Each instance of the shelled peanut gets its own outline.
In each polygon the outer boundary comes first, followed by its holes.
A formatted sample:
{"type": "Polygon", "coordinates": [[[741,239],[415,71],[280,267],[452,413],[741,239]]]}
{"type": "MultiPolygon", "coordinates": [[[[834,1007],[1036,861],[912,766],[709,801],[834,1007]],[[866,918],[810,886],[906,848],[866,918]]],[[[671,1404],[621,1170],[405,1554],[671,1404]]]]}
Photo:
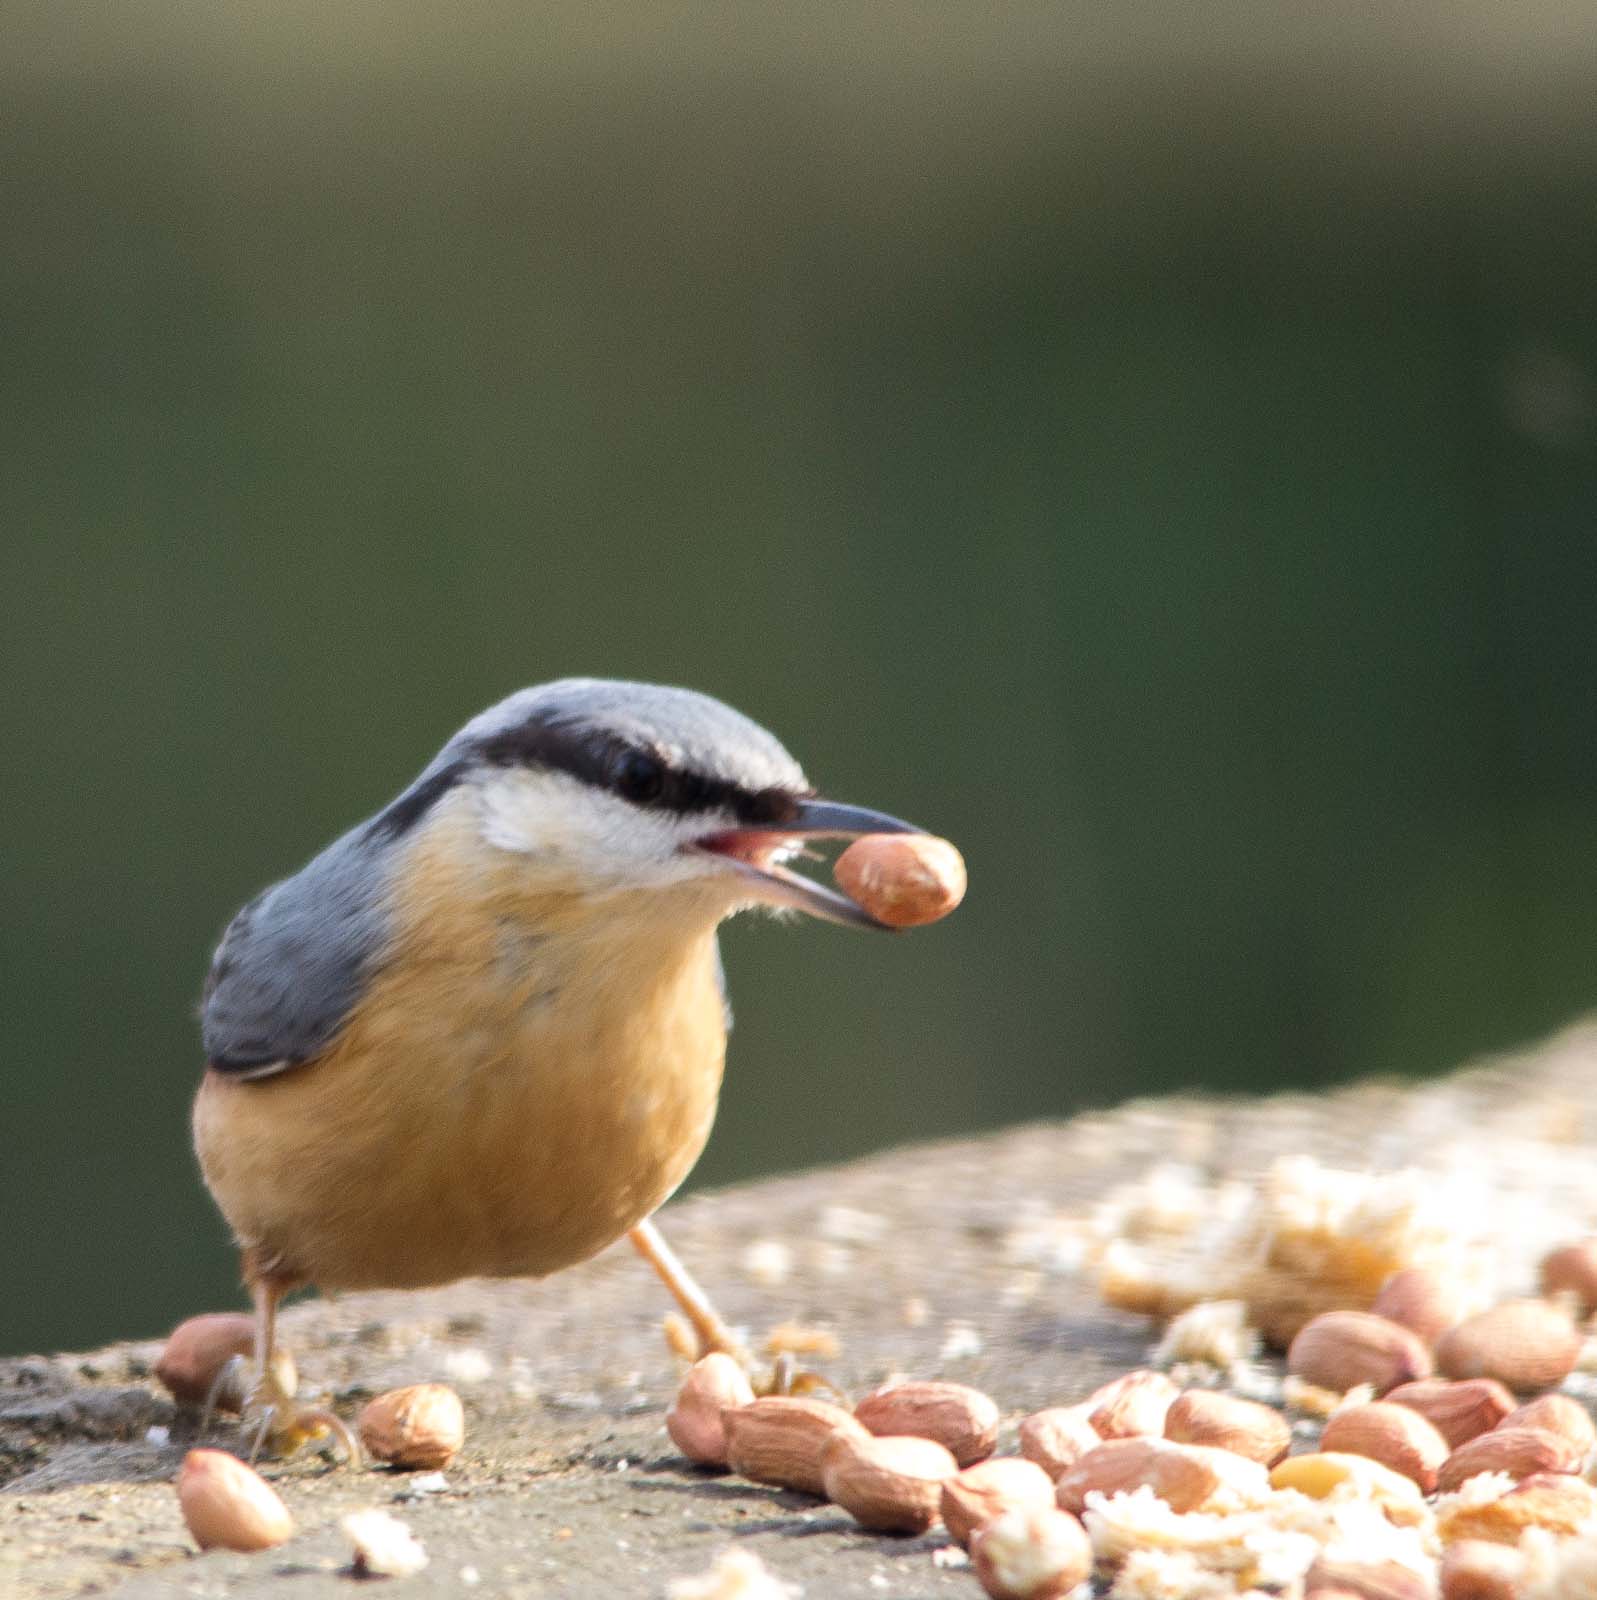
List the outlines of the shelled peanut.
{"type": "Polygon", "coordinates": [[[849,1412],[831,1403],[810,1398],[767,1396],[724,1412],[728,1464],[735,1473],[759,1483],[800,1490],[824,1498],[822,1455],[829,1438],[840,1429],[865,1437],[868,1432],[849,1412]]]}
{"type": "Polygon", "coordinates": [[[1436,1490],[1438,1474],[1449,1457],[1449,1445],[1435,1427],[1415,1410],[1387,1401],[1379,1401],[1340,1410],[1329,1418],[1321,1434],[1320,1449],[1366,1456],[1412,1480],[1424,1494],[1436,1490]]]}
{"type": "Polygon", "coordinates": [[[999,1408],[990,1397],[968,1386],[945,1382],[908,1381],[884,1386],[864,1396],[854,1407],[855,1418],[874,1434],[909,1435],[934,1439],[950,1451],[961,1468],[990,1456],[996,1444],[1000,1419],[999,1408]]]}
{"type": "Polygon", "coordinates": [[[429,1383],[388,1391],[368,1402],[356,1422],[362,1445],[374,1458],[400,1468],[436,1470],[447,1467],[458,1453],[464,1440],[464,1412],[459,1396],[445,1384],[429,1383]]]}
{"type": "Polygon", "coordinates": [[[1182,1393],[1170,1407],[1165,1420],[1164,1436],[1174,1442],[1219,1447],[1270,1467],[1287,1455],[1291,1441],[1291,1428],[1285,1417],[1265,1404],[1217,1391],[1199,1389],[1182,1393]]]}
{"type": "Polygon", "coordinates": [[[199,1405],[210,1403],[224,1410],[239,1410],[237,1397],[217,1392],[223,1370],[232,1359],[249,1357],[254,1345],[255,1331],[253,1318],[243,1313],[204,1313],[185,1320],[172,1330],[154,1367],[154,1375],[180,1404],[199,1405]]]}
{"type": "Polygon", "coordinates": [[[1010,1510],[1037,1511],[1055,1504],[1055,1484],[1042,1467],[1021,1457],[993,1457],[961,1470],[945,1479],[941,1487],[940,1514],[951,1539],[966,1548],[975,1529],[1010,1510]]]}
{"type": "Polygon", "coordinates": [[[945,1484],[959,1471],[953,1455],[942,1445],[924,1437],[877,1435],[840,1427],[826,1440],[821,1453],[822,1487],[827,1499],[853,1515],[862,1527],[876,1531],[911,1534],[924,1532],[938,1521],[945,1484]]]}
{"type": "Polygon", "coordinates": [[[176,1484],[181,1512],[189,1531],[201,1549],[222,1548],[246,1553],[262,1550],[284,1543],[294,1532],[293,1519],[277,1493],[249,1465],[223,1450],[195,1449],[186,1453],[176,1484]]]}
{"type": "Polygon", "coordinates": [[[1375,1314],[1357,1311],[1329,1311],[1310,1320],[1294,1338],[1287,1352],[1288,1371],[1314,1386],[1340,1393],[1368,1383],[1379,1396],[1402,1384],[1431,1376],[1433,1364],[1429,1349],[1414,1331],[1375,1314]]]}
{"type": "Polygon", "coordinates": [[[730,1355],[714,1351],[696,1362],[686,1375],[665,1421],[669,1436],[686,1457],[697,1464],[725,1469],[728,1463],[726,1430],[723,1414],[726,1410],[753,1402],[754,1393],[748,1376],[730,1355]]]}
{"type": "Polygon", "coordinates": [[[966,867],[958,849],[947,840],[923,834],[874,834],[859,838],[841,854],[834,866],[834,877],[840,888],[880,922],[893,927],[914,927],[942,919],[959,906],[967,886],[966,867]]]}

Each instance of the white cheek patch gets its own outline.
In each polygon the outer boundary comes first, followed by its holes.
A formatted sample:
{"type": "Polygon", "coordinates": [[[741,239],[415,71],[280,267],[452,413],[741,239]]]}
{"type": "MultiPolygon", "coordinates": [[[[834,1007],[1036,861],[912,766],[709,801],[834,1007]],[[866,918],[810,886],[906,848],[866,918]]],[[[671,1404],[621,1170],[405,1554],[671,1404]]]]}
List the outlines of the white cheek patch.
{"type": "Polygon", "coordinates": [[[533,858],[552,873],[575,873],[584,879],[633,886],[665,886],[717,874],[715,857],[681,849],[684,844],[716,827],[716,819],[651,812],[561,773],[506,769],[488,774],[477,787],[481,838],[494,849],[533,858]]]}
{"type": "Polygon", "coordinates": [[[479,816],[483,839],[496,849],[527,855],[570,856],[599,818],[600,806],[584,802],[602,800],[571,778],[558,774],[537,775],[507,769],[488,776],[479,787],[479,816]]]}

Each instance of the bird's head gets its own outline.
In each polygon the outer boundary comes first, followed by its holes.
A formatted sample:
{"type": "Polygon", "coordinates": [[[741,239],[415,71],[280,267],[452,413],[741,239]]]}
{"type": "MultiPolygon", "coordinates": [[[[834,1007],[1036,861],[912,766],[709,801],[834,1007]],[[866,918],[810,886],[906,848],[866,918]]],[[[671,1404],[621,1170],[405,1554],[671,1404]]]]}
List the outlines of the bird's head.
{"type": "Polygon", "coordinates": [[[811,839],[920,831],[889,815],[817,796],[799,765],[769,732],[715,698],[680,688],[592,679],[567,679],[518,692],[474,718],[451,739],[419,779],[370,824],[378,835],[396,838],[424,821],[444,796],[471,808],[481,846],[515,858],[530,880],[543,888],[594,895],[641,890],[664,892],[704,906],[714,918],[749,904],[788,908],[851,926],[884,927],[850,898],[784,866],[811,839]]]}

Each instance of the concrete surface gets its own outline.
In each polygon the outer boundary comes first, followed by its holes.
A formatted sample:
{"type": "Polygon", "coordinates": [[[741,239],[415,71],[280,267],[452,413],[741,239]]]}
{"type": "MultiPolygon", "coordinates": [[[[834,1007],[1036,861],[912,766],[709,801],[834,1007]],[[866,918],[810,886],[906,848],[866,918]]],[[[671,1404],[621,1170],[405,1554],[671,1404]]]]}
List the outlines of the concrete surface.
{"type": "MultiPolygon", "coordinates": [[[[197,1554],[186,1535],[170,1483],[194,1432],[147,1376],[159,1344],[132,1342],[88,1355],[0,1361],[0,1593],[13,1600],[112,1592],[122,1600],[183,1596],[317,1600],[354,1592],[337,1517],[358,1505],[386,1505],[410,1524],[432,1557],[424,1573],[392,1582],[406,1596],[663,1597],[670,1578],[704,1571],[727,1544],[747,1546],[812,1600],[979,1594],[971,1574],[939,1564],[943,1538],[901,1539],[863,1534],[830,1506],[687,1468],[672,1451],[662,1421],[679,1372],[660,1334],[665,1295],[626,1246],[543,1283],[466,1283],[431,1293],[362,1295],[290,1308],[282,1328],[300,1363],[303,1394],[326,1393],[349,1418],[370,1393],[431,1378],[451,1383],[467,1402],[468,1441],[442,1492],[410,1499],[412,1476],[331,1466],[314,1454],[265,1466],[302,1530],[288,1545],[260,1555],[197,1554]]],[[[1443,1138],[1478,1142],[1485,1182],[1496,1150],[1543,1141],[1564,1161],[1597,1138],[1597,1031],[1576,1029],[1528,1056],[1417,1088],[1393,1085],[1256,1101],[1165,1100],[964,1142],[901,1149],[852,1165],[689,1199],[662,1213],[662,1228],[730,1317],[757,1337],[776,1322],[823,1326],[837,1335],[841,1353],[814,1365],[856,1394],[892,1372],[969,1381],[995,1395],[1012,1421],[1038,1406],[1068,1402],[1144,1358],[1152,1330],[1140,1319],[1103,1309],[1088,1282],[1068,1273],[1018,1271],[1002,1242],[1021,1218],[1086,1209],[1098,1195],[1163,1159],[1179,1159],[1210,1175],[1258,1173],[1277,1154],[1306,1152],[1360,1166],[1424,1161],[1443,1138]],[[787,1245],[793,1268],[781,1282],[759,1281],[745,1255],[755,1239],[787,1245]]],[[[233,1446],[238,1436],[224,1423],[210,1442],[233,1446]]],[[[1569,1218],[1572,1234],[1593,1227],[1590,1215],[1569,1218]]]]}

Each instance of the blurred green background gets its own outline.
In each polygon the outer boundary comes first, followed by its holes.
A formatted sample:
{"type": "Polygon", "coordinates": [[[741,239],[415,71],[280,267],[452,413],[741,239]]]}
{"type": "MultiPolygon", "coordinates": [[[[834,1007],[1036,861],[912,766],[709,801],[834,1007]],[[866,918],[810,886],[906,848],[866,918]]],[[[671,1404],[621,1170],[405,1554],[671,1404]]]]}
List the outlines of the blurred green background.
{"type": "Polygon", "coordinates": [[[1163,5],[668,5],[124,0],[11,6],[0,73],[7,195],[0,237],[0,499],[5,777],[2,1350],[84,1346],[237,1301],[232,1255],[191,1163],[185,1112],[200,1065],[192,1012],[212,941],[237,904],[397,791],[462,719],[514,687],[573,672],[645,677],[713,691],[776,729],[828,792],[911,815],[965,847],[974,887],[953,922],[900,941],[815,926],[734,925],[723,940],[739,1017],[720,1126],[697,1180],[712,1183],[1185,1085],[1248,1091],[1382,1072],[1425,1073],[1544,1032],[1597,1002],[1597,25],[1586,7],[1163,5]]]}

